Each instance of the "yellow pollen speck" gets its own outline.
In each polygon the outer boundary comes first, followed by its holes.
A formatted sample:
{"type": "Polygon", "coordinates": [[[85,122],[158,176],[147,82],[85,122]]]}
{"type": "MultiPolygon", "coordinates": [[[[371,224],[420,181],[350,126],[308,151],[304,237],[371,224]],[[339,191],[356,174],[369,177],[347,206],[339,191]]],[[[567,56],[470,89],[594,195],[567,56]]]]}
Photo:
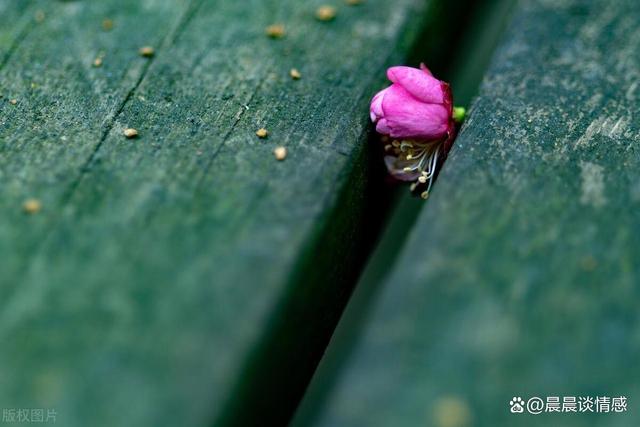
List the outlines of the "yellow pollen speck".
{"type": "Polygon", "coordinates": [[[437,400],[434,404],[432,410],[433,422],[434,427],[470,427],[473,423],[471,409],[466,401],[456,396],[446,396],[437,400]]]}
{"type": "Polygon", "coordinates": [[[268,26],[265,31],[267,36],[272,38],[277,39],[284,37],[285,33],[285,29],[284,25],[280,24],[274,24],[269,26],[268,26]]]}
{"type": "Polygon", "coordinates": [[[284,160],[287,156],[287,150],[285,147],[281,146],[275,148],[273,153],[274,153],[275,158],[280,161],[284,160]]]}
{"type": "Polygon", "coordinates": [[[256,135],[260,138],[266,138],[268,135],[268,131],[264,128],[262,128],[256,131],[256,135]]]}
{"type": "Polygon", "coordinates": [[[102,21],[102,26],[103,30],[108,31],[110,31],[112,28],[113,30],[114,23],[112,19],[106,18],[102,21]]]}
{"type": "Polygon", "coordinates": [[[132,128],[128,128],[123,131],[124,136],[129,139],[135,138],[138,136],[138,132],[136,129],[132,128]]]}
{"type": "Polygon", "coordinates": [[[402,171],[409,172],[411,171],[411,168],[409,167],[406,167],[402,169],[404,170],[402,171]]]}
{"type": "Polygon", "coordinates": [[[9,101],[11,105],[16,105],[17,103],[17,99],[12,99],[9,101]]]}
{"type": "Polygon", "coordinates": [[[97,67],[101,67],[103,63],[103,61],[102,57],[97,57],[93,62],[93,66],[97,68],[97,67]]]}
{"type": "Polygon", "coordinates": [[[423,175],[418,178],[418,181],[423,184],[427,182],[427,177],[423,175]]]}
{"type": "Polygon", "coordinates": [[[144,57],[149,58],[153,57],[155,55],[155,51],[153,47],[147,46],[145,46],[139,49],[139,54],[144,57]]]}
{"type": "Polygon", "coordinates": [[[41,210],[42,206],[40,201],[36,199],[27,199],[23,204],[23,211],[28,214],[33,214],[37,213],[41,210]]]}
{"type": "Polygon", "coordinates": [[[413,158],[411,154],[407,154],[406,158],[407,160],[411,160],[413,158]]]}
{"type": "Polygon", "coordinates": [[[297,80],[301,78],[301,74],[299,70],[295,68],[292,68],[290,71],[290,75],[292,79],[297,80]]]}
{"type": "Polygon", "coordinates": [[[337,11],[335,7],[331,6],[320,6],[316,11],[316,17],[318,20],[325,21],[329,21],[333,20],[336,16],[337,15],[337,11]]]}
{"type": "Polygon", "coordinates": [[[385,151],[388,151],[392,149],[392,145],[388,144],[384,146],[385,151]]]}
{"type": "Polygon", "coordinates": [[[421,193],[421,198],[425,200],[428,199],[429,195],[429,192],[427,191],[423,191],[425,192],[421,193]]]}

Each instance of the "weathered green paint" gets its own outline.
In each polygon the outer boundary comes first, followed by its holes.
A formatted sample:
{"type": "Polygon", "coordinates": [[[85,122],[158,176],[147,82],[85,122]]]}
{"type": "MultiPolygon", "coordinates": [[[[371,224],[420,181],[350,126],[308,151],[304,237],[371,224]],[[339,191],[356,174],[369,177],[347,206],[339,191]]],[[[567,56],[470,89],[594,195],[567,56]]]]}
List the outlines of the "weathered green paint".
{"type": "Polygon", "coordinates": [[[4,408],[49,408],[57,410],[57,423],[64,426],[163,425],[196,425],[281,422],[288,416],[350,289],[348,285],[358,270],[369,218],[377,216],[365,191],[371,176],[366,141],[368,100],[384,79],[385,66],[402,61],[418,34],[427,3],[420,0],[370,1],[358,7],[341,6],[335,22],[319,23],[312,15],[320,2],[237,0],[202,1],[0,1],[0,94],[0,406],[4,408]],[[286,24],[287,36],[281,40],[267,39],[263,29],[276,21],[286,24]],[[22,213],[23,200],[33,197],[42,200],[42,211],[32,216],[22,213]],[[276,162],[271,150],[282,143],[290,152],[284,162],[276,162]],[[145,44],[156,47],[155,58],[141,58],[136,51],[145,44]],[[141,137],[130,141],[121,136],[125,127],[138,128],[141,137]],[[267,140],[258,140],[253,132],[264,125],[271,133],[267,140]],[[287,73],[294,66],[302,71],[302,79],[294,82],[287,73]],[[100,28],[104,17],[115,21],[111,32],[100,28]],[[32,21],[37,9],[44,11],[44,22],[32,21]],[[96,68],[91,63],[103,51],[103,66],[96,68]]]}
{"type": "Polygon", "coordinates": [[[31,26],[35,25],[35,15],[30,3],[10,1],[5,1],[0,4],[0,14],[3,24],[0,30],[0,69],[2,69],[22,39],[29,31],[31,26]]]}
{"type": "Polygon", "coordinates": [[[549,1],[521,1],[456,145],[397,262],[387,267],[387,276],[377,294],[362,301],[356,294],[338,328],[337,336],[353,338],[350,344],[340,339],[330,345],[327,359],[342,358],[342,364],[323,367],[312,383],[311,392],[322,385],[329,387],[324,400],[308,403],[318,407],[315,419],[300,417],[295,425],[344,427],[351,426],[587,426],[629,426],[638,424],[640,333],[639,303],[640,299],[640,219],[637,214],[640,201],[639,112],[640,88],[640,11],[635,0],[549,1]],[[513,396],[628,396],[629,406],[627,413],[510,415],[509,402],[513,396]]]}

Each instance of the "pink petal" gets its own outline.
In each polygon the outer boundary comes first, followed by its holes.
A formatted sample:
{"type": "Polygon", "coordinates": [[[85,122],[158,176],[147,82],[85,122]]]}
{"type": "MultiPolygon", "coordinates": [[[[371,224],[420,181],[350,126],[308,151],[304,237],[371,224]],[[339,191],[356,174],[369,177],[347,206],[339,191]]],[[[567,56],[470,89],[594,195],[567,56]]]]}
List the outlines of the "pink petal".
{"type": "Polygon", "coordinates": [[[394,83],[386,92],[382,104],[384,115],[384,125],[380,126],[389,132],[382,132],[379,128],[377,130],[394,138],[408,138],[429,140],[442,138],[448,132],[450,111],[444,106],[439,104],[428,104],[420,102],[401,86],[394,83]]]}
{"type": "Polygon", "coordinates": [[[445,100],[442,82],[432,76],[428,70],[420,70],[415,68],[402,66],[388,68],[387,75],[391,81],[400,85],[415,97],[421,101],[428,103],[442,104],[445,100]]]}
{"type": "Polygon", "coordinates": [[[382,103],[385,93],[389,89],[387,88],[377,93],[371,101],[370,112],[371,119],[374,123],[383,117],[384,115],[382,108],[382,103]]]}
{"type": "Polygon", "coordinates": [[[389,173],[395,178],[402,181],[415,181],[421,175],[421,171],[405,171],[404,167],[408,166],[407,162],[400,161],[397,157],[389,156],[385,156],[384,159],[385,165],[389,173]]]}
{"type": "Polygon", "coordinates": [[[387,120],[383,118],[378,121],[376,127],[376,131],[381,134],[386,135],[390,135],[392,131],[390,127],[388,125],[387,120]]]}

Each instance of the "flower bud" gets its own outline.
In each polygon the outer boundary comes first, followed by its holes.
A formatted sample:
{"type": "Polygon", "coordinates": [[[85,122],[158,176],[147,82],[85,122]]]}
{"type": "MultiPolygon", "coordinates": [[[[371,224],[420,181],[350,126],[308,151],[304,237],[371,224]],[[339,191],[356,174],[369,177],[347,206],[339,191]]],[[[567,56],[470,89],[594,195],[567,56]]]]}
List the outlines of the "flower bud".
{"type": "Polygon", "coordinates": [[[423,64],[420,69],[404,66],[390,67],[386,74],[393,84],[389,87],[376,94],[371,103],[371,119],[376,125],[376,130],[380,133],[396,139],[433,140],[445,138],[454,128],[452,99],[449,85],[433,77],[427,68],[423,64]]]}
{"type": "MultiPolygon", "coordinates": [[[[419,179],[419,183],[426,183],[429,190],[438,166],[442,162],[452,145],[456,130],[451,90],[448,83],[436,79],[423,63],[420,69],[402,66],[388,68],[387,75],[392,85],[376,94],[372,100],[370,108],[371,119],[376,125],[376,131],[392,140],[393,144],[386,144],[385,163],[391,175],[400,180],[409,181],[419,179]]],[[[464,109],[458,109],[456,118],[464,114],[464,109]]]]}

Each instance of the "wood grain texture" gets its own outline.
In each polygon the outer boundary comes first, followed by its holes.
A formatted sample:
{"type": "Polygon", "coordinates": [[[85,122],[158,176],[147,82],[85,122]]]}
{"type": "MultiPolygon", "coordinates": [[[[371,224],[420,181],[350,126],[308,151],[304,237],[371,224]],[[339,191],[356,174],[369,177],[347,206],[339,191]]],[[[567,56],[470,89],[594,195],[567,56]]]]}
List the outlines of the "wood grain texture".
{"type": "Polygon", "coordinates": [[[369,1],[358,7],[341,6],[335,22],[317,22],[313,15],[318,2],[237,0],[202,1],[24,1],[0,0],[0,93],[0,348],[0,406],[7,408],[54,408],[58,423],[65,426],[194,425],[282,422],[313,365],[313,359],[348,293],[350,277],[356,272],[367,223],[363,190],[370,174],[366,152],[367,108],[370,95],[383,83],[385,66],[401,61],[418,34],[427,3],[421,0],[369,1]],[[265,36],[264,28],[279,21],[286,25],[286,38],[274,41],[265,36]],[[22,202],[30,197],[40,199],[43,209],[33,216],[22,213],[22,202]],[[271,152],[277,144],[289,147],[288,159],[278,163],[271,152]],[[154,58],[139,57],[137,49],[147,44],[157,49],[154,58]],[[139,139],[126,140],[121,133],[128,127],[139,129],[139,139]],[[267,141],[256,138],[255,131],[262,126],[271,131],[267,141]],[[299,82],[288,77],[292,66],[302,71],[299,82]],[[113,19],[114,29],[103,31],[102,19],[113,19]],[[45,20],[33,23],[33,12],[42,10],[45,20]],[[102,67],[91,65],[102,54],[102,67]]]}
{"type": "Polygon", "coordinates": [[[0,4],[0,22],[2,25],[0,28],[0,70],[4,67],[22,40],[36,23],[35,11],[32,7],[31,3],[5,1],[0,4]]]}
{"type": "Polygon", "coordinates": [[[326,399],[312,403],[320,408],[313,420],[300,415],[295,426],[542,426],[625,426],[638,424],[638,413],[632,408],[640,398],[637,364],[640,353],[638,304],[640,300],[638,250],[640,242],[640,220],[636,212],[640,201],[639,111],[640,51],[640,12],[635,1],[557,1],[527,0],[520,3],[457,143],[398,260],[389,270],[381,288],[367,306],[359,306],[358,289],[337,329],[337,337],[356,337],[355,342],[334,341],[328,349],[329,360],[335,352],[345,352],[341,365],[321,367],[311,387],[328,386],[326,399]],[[513,396],[627,396],[630,406],[627,413],[510,415],[509,402],[513,396]],[[361,323],[350,321],[356,312],[364,317],[361,323]]]}

